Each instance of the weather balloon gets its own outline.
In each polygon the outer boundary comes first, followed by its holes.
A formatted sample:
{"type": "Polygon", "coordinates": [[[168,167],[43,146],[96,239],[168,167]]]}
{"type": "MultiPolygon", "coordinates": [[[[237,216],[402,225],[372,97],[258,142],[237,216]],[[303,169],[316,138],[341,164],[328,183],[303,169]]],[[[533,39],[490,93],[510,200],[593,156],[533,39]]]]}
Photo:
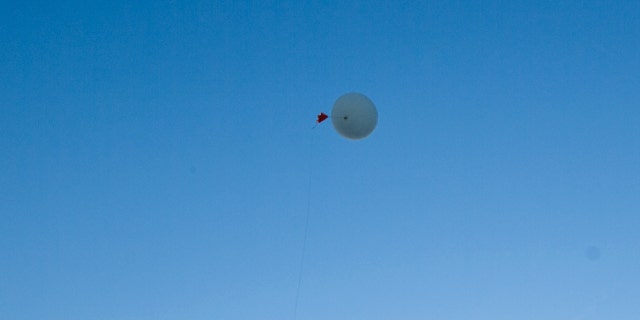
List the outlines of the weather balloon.
{"type": "Polygon", "coordinates": [[[347,93],[336,100],[333,107],[331,115],[332,124],[338,133],[344,137],[349,139],[356,140],[362,139],[370,135],[377,125],[377,120],[378,116],[376,108],[372,101],[364,95],[359,93],[347,93]]]}

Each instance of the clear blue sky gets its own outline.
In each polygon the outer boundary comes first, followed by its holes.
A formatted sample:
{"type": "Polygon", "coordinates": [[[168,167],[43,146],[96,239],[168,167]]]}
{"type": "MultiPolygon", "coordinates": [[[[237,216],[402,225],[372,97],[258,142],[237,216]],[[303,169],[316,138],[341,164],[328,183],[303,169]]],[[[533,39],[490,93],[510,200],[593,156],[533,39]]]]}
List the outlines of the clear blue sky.
{"type": "Polygon", "coordinates": [[[0,319],[116,319],[292,319],[307,203],[310,199],[310,224],[297,319],[441,319],[454,320],[571,319],[639,319],[640,300],[640,1],[435,1],[429,2],[359,1],[103,1],[3,2],[0,9],[0,319]],[[352,90],[366,94],[378,105],[379,125],[369,138],[357,142],[341,139],[328,122],[312,130],[315,114],[329,111],[337,97],[352,90]]]}

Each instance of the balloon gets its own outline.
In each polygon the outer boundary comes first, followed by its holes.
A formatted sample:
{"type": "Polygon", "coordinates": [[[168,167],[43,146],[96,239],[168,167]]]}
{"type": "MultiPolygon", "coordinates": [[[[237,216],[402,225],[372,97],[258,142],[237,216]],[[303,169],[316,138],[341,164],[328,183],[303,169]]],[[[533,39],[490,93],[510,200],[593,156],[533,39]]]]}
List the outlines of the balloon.
{"type": "Polygon", "coordinates": [[[348,139],[357,140],[365,138],[376,128],[378,115],[375,106],[371,100],[365,96],[359,93],[347,93],[336,100],[332,110],[331,119],[334,127],[339,134],[348,139]]]}

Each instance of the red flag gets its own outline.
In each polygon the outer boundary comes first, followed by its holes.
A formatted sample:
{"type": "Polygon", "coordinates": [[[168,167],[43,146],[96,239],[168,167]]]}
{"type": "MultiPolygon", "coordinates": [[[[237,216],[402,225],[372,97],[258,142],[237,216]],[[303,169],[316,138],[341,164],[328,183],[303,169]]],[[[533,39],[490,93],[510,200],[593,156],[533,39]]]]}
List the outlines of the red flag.
{"type": "Polygon", "coordinates": [[[325,114],[321,112],[317,117],[317,121],[315,122],[320,123],[328,118],[329,117],[325,114]]]}

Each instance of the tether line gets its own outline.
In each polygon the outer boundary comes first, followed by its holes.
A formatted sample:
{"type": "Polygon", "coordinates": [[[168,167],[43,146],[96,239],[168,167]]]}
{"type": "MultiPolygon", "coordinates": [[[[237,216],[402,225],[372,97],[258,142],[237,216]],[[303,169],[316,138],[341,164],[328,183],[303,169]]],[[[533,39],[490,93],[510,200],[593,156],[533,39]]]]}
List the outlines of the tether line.
{"type": "Polygon", "coordinates": [[[305,259],[309,225],[310,218],[311,200],[312,172],[313,148],[314,134],[312,130],[309,144],[309,148],[308,155],[309,153],[308,168],[309,172],[308,176],[307,197],[306,214],[301,258],[299,268],[297,286],[294,307],[294,312],[293,319],[296,320],[297,318],[297,314],[300,294],[302,282],[302,277],[305,259]]]}

